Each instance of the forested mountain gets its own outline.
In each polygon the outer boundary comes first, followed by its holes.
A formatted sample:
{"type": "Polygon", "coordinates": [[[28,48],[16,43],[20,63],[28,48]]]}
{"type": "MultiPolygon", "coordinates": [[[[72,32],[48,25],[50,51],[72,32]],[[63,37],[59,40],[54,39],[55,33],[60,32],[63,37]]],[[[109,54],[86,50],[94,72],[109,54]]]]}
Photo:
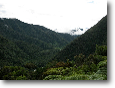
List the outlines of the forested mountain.
{"type": "Polygon", "coordinates": [[[98,45],[107,45],[107,16],[106,16],[100,20],[97,24],[92,27],[86,32],[82,35],[74,40],[74,41],[69,44],[60,52],[53,58],[56,59],[59,61],[59,60],[64,61],[66,61],[68,59],[73,60],[75,55],[78,55],[82,53],[83,55],[88,56],[90,54],[95,52],[96,43],[98,45]]]}
{"type": "Polygon", "coordinates": [[[0,60],[5,63],[1,63],[4,65],[17,65],[17,62],[20,65],[31,62],[39,66],[44,66],[51,58],[52,57],[66,45],[70,42],[75,38],[78,36],[72,36],[68,34],[57,33],[53,31],[42,26],[29,24],[19,21],[21,20],[16,19],[12,19],[0,18],[0,46],[0,55],[1,53],[0,60]],[[8,64],[6,64],[7,62],[7,60],[9,60],[8,64]],[[7,44],[5,46],[4,43],[4,42],[7,44]],[[7,40],[7,43],[6,42],[7,40]],[[20,58],[22,59],[19,59],[20,58]]]}
{"type": "Polygon", "coordinates": [[[52,31],[41,26],[34,25],[30,25],[22,22],[16,19],[0,19],[0,79],[5,80],[107,80],[107,16],[103,17],[98,23],[91,28],[85,33],[79,37],[75,36],[71,36],[67,34],[56,33],[52,31]],[[71,40],[72,42],[68,44],[71,40]],[[65,48],[63,47],[66,46],[65,48]]]}

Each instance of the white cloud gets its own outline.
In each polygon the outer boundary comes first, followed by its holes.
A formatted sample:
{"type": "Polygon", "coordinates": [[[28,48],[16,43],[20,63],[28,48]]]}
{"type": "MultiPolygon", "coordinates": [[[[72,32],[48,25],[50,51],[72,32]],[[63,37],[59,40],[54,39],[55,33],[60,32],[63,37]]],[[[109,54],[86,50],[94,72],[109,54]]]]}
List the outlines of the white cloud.
{"type": "Polygon", "coordinates": [[[105,0],[1,0],[0,3],[0,17],[17,18],[25,22],[42,25],[49,28],[53,30],[57,29],[60,32],[67,32],[72,29],[75,28],[81,27],[82,28],[89,28],[95,24],[103,17],[107,14],[107,1],[105,0]]]}

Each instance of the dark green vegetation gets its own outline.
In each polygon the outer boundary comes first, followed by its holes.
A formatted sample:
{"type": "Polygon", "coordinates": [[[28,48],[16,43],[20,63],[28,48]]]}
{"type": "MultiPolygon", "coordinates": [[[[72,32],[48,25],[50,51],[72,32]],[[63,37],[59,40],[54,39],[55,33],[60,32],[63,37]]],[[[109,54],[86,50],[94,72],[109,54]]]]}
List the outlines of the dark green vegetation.
{"type": "Polygon", "coordinates": [[[44,27],[36,25],[32,25],[24,23],[16,19],[7,19],[3,18],[5,19],[0,19],[0,61],[1,65],[0,66],[7,66],[5,65],[14,66],[22,66],[26,64],[27,63],[32,63],[38,66],[45,66],[45,64],[49,62],[54,55],[58,52],[65,46],[75,38],[78,36],[72,36],[68,34],[56,33],[55,32],[48,29],[44,27]]]}
{"type": "MultiPolygon", "coordinates": [[[[39,39],[38,34],[42,36],[41,33],[36,34],[37,29],[36,28],[41,26],[36,26],[25,24],[28,26],[26,27],[32,26],[33,26],[31,31],[29,33],[27,30],[24,23],[20,22],[24,25],[20,26],[19,25],[20,21],[16,20],[12,20],[9,24],[14,21],[15,21],[12,25],[16,24],[17,26],[13,26],[18,28],[21,30],[16,31],[12,30],[15,29],[11,27],[11,31],[9,33],[7,30],[11,25],[6,24],[8,25],[3,26],[3,23],[0,27],[1,28],[2,28],[3,27],[7,29],[3,32],[1,32],[1,29],[0,30],[0,79],[9,80],[13,79],[14,80],[107,80],[107,16],[106,16],[98,22],[95,26],[90,29],[84,34],[80,36],[73,41],[69,44],[67,43],[71,41],[71,40],[75,38],[75,36],[71,37],[70,35],[57,34],[51,30],[47,30],[42,27],[40,31],[46,30],[46,31],[43,32],[43,39],[39,39]],[[52,39],[48,41],[47,39],[49,34],[52,38],[56,38],[53,36],[57,36],[57,40],[54,39],[54,42],[52,39]],[[33,32],[32,31],[34,30],[36,35],[32,36],[33,32]],[[23,35],[23,30],[24,30],[26,29],[25,33],[23,35]],[[46,40],[44,39],[45,37],[44,33],[46,33],[46,40]],[[67,44],[68,44],[63,50],[62,48],[67,44]],[[4,32],[7,31],[7,36],[4,32]],[[21,27],[25,27],[25,28],[22,29],[21,27]],[[19,37],[14,37],[14,36],[18,36],[19,37]],[[35,26],[36,31],[34,29],[35,26]],[[54,35],[51,34],[54,33],[54,35]],[[50,32],[45,32],[48,31],[50,32]],[[62,49],[61,51],[59,50],[62,49]]],[[[0,20],[6,22],[7,22],[8,18],[4,20],[0,20]]]]}
{"type": "Polygon", "coordinates": [[[74,60],[70,61],[69,62],[69,58],[66,62],[61,62],[53,61],[48,64],[44,67],[36,67],[35,65],[31,64],[27,64],[23,67],[19,66],[5,66],[0,69],[0,79],[9,80],[41,80],[107,80],[107,49],[107,45],[99,46],[97,44],[96,49],[94,54],[91,54],[87,57],[84,56],[86,55],[80,54],[78,56],[74,56],[74,58],[77,60],[73,61],[74,60]]]}

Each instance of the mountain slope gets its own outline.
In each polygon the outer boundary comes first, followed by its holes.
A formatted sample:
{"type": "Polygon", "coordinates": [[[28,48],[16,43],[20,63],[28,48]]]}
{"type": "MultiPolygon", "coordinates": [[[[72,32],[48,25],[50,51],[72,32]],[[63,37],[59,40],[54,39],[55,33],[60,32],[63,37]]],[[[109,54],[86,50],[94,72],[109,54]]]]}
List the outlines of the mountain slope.
{"type": "Polygon", "coordinates": [[[105,17],[101,19],[98,23],[91,28],[85,33],[79,37],[74,40],[73,42],[68,45],[53,58],[54,59],[60,60],[62,61],[66,61],[66,59],[70,59],[72,60],[75,55],[79,55],[81,53],[87,56],[95,51],[96,44],[99,45],[107,45],[107,16],[105,16],[105,17]]]}
{"type": "MultiPolygon", "coordinates": [[[[0,36],[2,36],[4,40],[8,40],[9,41],[8,43],[10,47],[12,43],[13,47],[14,46],[18,47],[14,50],[11,48],[9,50],[7,46],[6,51],[7,52],[12,52],[12,50],[13,50],[16,55],[13,58],[17,59],[17,62],[10,64],[10,65],[21,62],[16,58],[21,58],[27,61],[22,61],[25,62],[30,62],[35,64],[39,66],[44,66],[51,58],[52,57],[61,49],[75,38],[78,36],[72,36],[68,34],[65,34],[57,33],[46,28],[42,26],[29,24],[22,22],[19,20],[15,19],[11,19],[1,18],[0,21],[0,36]],[[18,54],[19,53],[20,53],[20,56],[18,56],[18,54]],[[16,51],[17,50],[18,50],[20,51],[16,51]],[[15,52],[19,52],[18,53],[17,53],[15,52]],[[23,56],[24,53],[24,58],[23,56]]],[[[12,54],[7,54],[7,56],[11,56],[10,58],[4,57],[6,60],[7,62],[7,59],[11,59],[12,62],[12,54]]],[[[3,48],[0,48],[1,52],[4,51],[3,48]]],[[[4,43],[0,42],[1,45],[4,45],[2,44],[4,43]]],[[[1,59],[3,59],[4,58],[0,58],[1,59]]],[[[5,65],[7,65],[6,63],[5,65]]]]}
{"type": "Polygon", "coordinates": [[[64,35],[66,34],[56,33],[55,32],[48,29],[42,26],[36,25],[32,25],[24,23],[16,19],[3,19],[5,20],[0,20],[0,34],[4,36],[9,39],[25,41],[30,43],[33,42],[38,44],[38,42],[49,43],[55,44],[58,43],[58,46],[65,46],[65,44],[66,44],[72,40],[73,40],[74,36],[72,36],[68,34],[64,35]],[[66,35],[70,37],[69,41],[68,38],[63,37],[63,36],[67,36],[66,35]],[[30,40],[32,41],[29,41],[30,40]]]}
{"type": "Polygon", "coordinates": [[[14,66],[12,65],[17,65],[18,66],[23,64],[25,60],[29,59],[28,58],[27,56],[29,56],[20,49],[19,48],[19,47],[12,42],[2,36],[0,36],[0,66],[10,65],[14,66]]]}

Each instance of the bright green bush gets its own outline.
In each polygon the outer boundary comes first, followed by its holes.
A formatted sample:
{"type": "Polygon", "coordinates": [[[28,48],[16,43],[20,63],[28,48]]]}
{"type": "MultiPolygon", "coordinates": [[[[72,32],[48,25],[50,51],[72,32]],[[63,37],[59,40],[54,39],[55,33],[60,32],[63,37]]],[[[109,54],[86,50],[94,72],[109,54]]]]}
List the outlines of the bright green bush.
{"type": "Polygon", "coordinates": [[[29,75],[28,69],[27,71],[24,67],[16,66],[7,66],[3,67],[0,71],[0,73],[1,79],[6,80],[16,80],[17,78],[18,77],[22,75],[24,75],[28,77],[29,75]]]}
{"type": "Polygon", "coordinates": [[[104,67],[107,68],[107,60],[103,60],[105,61],[100,61],[97,66],[98,66],[98,68],[104,67]]]}
{"type": "Polygon", "coordinates": [[[90,75],[88,79],[91,80],[107,80],[107,76],[102,74],[95,73],[91,75],[90,75]]]}
{"type": "Polygon", "coordinates": [[[64,76],[58,75],[50,75],[46,76],[43,80],[62,80],[62,77],[64,76]]]}
{"type": "Polygon", "coordinates": [[[16,80],[27,80],[26,76],[22,76],[22,75],[18,77],[17,76],[16,80]]]}
{"type": "Polygon", "coordinates": [[[64,80],[88,80],[88,75],[76,74],[73,75],[64,77],[63,81],[64,80]]]}
{"type": "Polygon", "coordinates": [[[63,67],[58,67],[60,68],[54,68],[48,69],[45,73],[44,71],[44,75],[60,75],[62,70],[63,70],[63,67]]]}

